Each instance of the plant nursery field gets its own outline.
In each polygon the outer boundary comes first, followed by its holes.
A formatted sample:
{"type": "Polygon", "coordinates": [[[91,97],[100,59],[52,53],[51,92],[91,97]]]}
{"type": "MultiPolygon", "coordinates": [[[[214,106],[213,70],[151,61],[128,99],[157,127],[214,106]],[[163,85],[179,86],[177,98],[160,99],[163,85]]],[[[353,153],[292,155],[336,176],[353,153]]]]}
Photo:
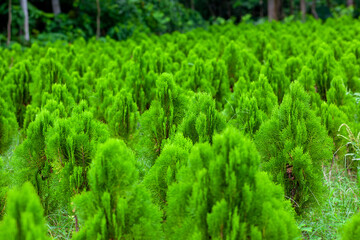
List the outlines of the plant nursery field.
{"type": "Polygon", "coordinates": [[[344,17],[323,22],[310,19],[306,22],[269,22],[257,25],[247,23],[216,25],[183,33],[176,32],[159,36],[137,32],[128,40],[118,41],[107,38],[85,40],[80,38],[73,42],[34,43],[27,48],[15,43],[9,48],[0,48],[0,239],[278,239],[360,239],[359,188],[357,179],[359,164],[360,140],[357,134],[360,130],[360,20],[344,17]]]}

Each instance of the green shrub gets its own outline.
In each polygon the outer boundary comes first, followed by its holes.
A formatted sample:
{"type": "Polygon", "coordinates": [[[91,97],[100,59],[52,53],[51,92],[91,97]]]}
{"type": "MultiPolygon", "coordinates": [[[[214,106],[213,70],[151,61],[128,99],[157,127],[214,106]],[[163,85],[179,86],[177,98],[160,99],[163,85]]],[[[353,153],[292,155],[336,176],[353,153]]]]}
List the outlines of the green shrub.
{"type": "Polygon", "coordinates": [[[10,184],[10,181],[8,169],[7,170],[4,162],[2,158],[0,156],[0,221],[5,213],[5,211],[6,195],[8,188],[10,184]]]}
{"type": "Polygon", "coordinates": [[[94,90],[95,94],[94,95],[90,100],[90,105],[93,109],[94,115],[97,119],[101,121],[105,121],[106,116],[106,110],[110,107],[112,99],[112,96],[118,91],[118,87],[116,81],[116,79],[111,75],[112,76],[101,77],[97,78],[95,84],[96,86],[94,90]]]}
{"type": "Polygon", "coordinates": [[[22,127],[23,125],[25,112],[26,110],[26,106],[31,103],[32,97],[30,93],[30,86],[33,82],[33,78],[31,69],[32,67],[29,61],[26,60],[18,63],[12,68],[10,70],[3,83],[9,88],[7,90],[14,105],[16,110],[16,115],[19,126],[22,127]]]}
{"type": "Polygon", "coordinates": [[[0,97],[0,150],[0,154],[4,154],[8,149],[12,142],[16,134],[18,129],[18,125],[16,119],[16,115],[12,112],[10,107],[11,107],[10,103],[7,103],[4,99],[0,97]]]}
{"type": "Polygon", "coordinates": [[[113,136],[117,137],[121,137],[125,139],[131,138],[137,128],[139,116],[136,103],[133,100],[131,94],[126,91],[128,90],[122,89],[113,99],[112,104],[106,113],[106,120],[108,123],[109,129],[113,136]]]}
{"type": "Polygon", "coordinates": [[[317,92],[318,92],[323,100],[325,100],[327,92],[330,88],[330,83],[332,80],[336,75],[335,75],[338,71],[335,59],[332,50],[328,48],[328,46],[324,47],[321,47],[317,50],[315,55],[313,59],[311,59],[310,68],[314,69],[313,74],[314,72],[314,77],[316,85],[317,92]]]}
{"type": "Polygon", "coordinates": [[[180,128],[186,138],[190,138],[193,143],[209,141],[211,144],[213,135],[217,132],[221,132],[225,127],[225,119],[223,115],[216,110],[215,102],[209,94],[199,93],[194,95],[190,102],[189,107],[186,113],[180,128]]]}
{"type": "Polygon", "coordinates": [[[145,158],[149,160],[151,165],[155,159],[160,153],[163,146],[163,140],[170,138],[175,132],[177,127],[181,122],[184,116],[185,112],[187,99],[183,94],[181,89],[176,85],[171,74],[165,73],[158,78],[156,85],[156,99],[151,104],[150,109],[143,113],[140,119],[139,141],[140,151],[145,158]]]}
{"type": "Polygon", "coordinates": [[[31,94],[33,98],[33,103],[40,107],[41,104],[42,96],[45,92],[52,93],[52,85],[58,83],[56,84],[61,84],[66,85],[72,95],[75,96],[77,91],[75,86],[67,71],[57,59],[58,55],[56,49],[49,48],[47,53],[45,57],[41,59],[34,75],[34,82],[31,88],[31,94]]]}
{"type": "Polygon", "coordinates": [[[259,80],[249,83],[249,89],[244,89],[243,82],[239,81],[235,84],[234,91],[231,95],[225,107],[224,111],[228,121],[230,123],[237,128],[250,135],[253,136],[263,122],[267,120],[270,116],[274,108],[278,107],[278,100],[276,96],[273,92],[272,88],[268,82],[267,78],[261,74],[259,80]]]}
{"type": "Polygon", "coordinates": [[[360,214],[358,213],[357,213],[348,220],[340,230],[341,239],[344,240],[349,240],[356,239],[360,238],[360,214]]]}
{"type": "Polygon", "coordinates": [[[191,141],[189,139],[185,139],[181,133],[180,133],[175,136],[173,140],[169,140],[165,145],[162,152],[154,164],[146,175],[143,181],[145,186],[149,190],[152,195],[153,201],[159,206],[164,207],[166,204],[166,196],[168,188],[176,179],[176,176],[178,171],[182,165],[186,164],[187,159],[192,145],[191,141]]]}
{"type": "Polygon", "coordinates": [[[75,235],[74,239],[162,239],[161,223],[161,216],[159,210],[152,204],[150,196],[144,187],[138,183],[138,174],[133,153],[128,149],[123,141],[115,140],[109,140],[100,146],[92,163],[89,172],[89,181],[91,191],[84,192],[74,198],[75,213],[79,218],[81,228],[80,232],[75,235]]]}
{"type": "Polygon", "coordinates": [[[274,181],[281,184],[285,190],[285,196],[292,200],[297,212],[300,212],[310,205],[317,202],[321,202],[322,196],[324,189],[322,182],[322,164],[324,164],[332,158],[332,144],[331,140],[328,136],[326,130],[321,124],[320,120],[310,108],[310,97],[304,90],[300,83],[294,82],[290,87],[290,92],[285,97],[278,110],[271,116],[270,120],[262,124],[255,137],[255,142],[264,162],[263,168],[270,173],[274,181]]]}
{"type": "Polygon", "coordinates": [[[92,113],[86,110],[78,112],[75,110],[70,118],[63,119],[59,118],[55,120],[53,127],[47,131],[44,151],[45,151],[47,160],[50,164],[51,180],[48,184],[50,184],[51,192],[48,193],[49,198],[58,206],[66,207],[70,202],[70,197],[87,189],[88,189],[88,182],[87,175],[91,162],[95,155],[98,143],[103,143],[108,139],[109,133],[105,125],[94,119],[92,113]]]}
{"type": "Polygon", "coordinates": [[[268,80],[274,92],[278,99],[279,103],[283,100],[284,95],[287,91],[289,88],[290,83],[290,79],[285,75],[285,71],[281,66],[280,57],[281,55],[277,52],[273,52],[269,57],[265,65],[262,66],[261,73],[262,74],[267,77],[268,80]]]}
{"type": "Polygon", "coordinates": [[[26,240],[41,239],[50,239],[47,235],[47,230],[44,217],[44,211],[41,205],[40,200],[35,191],[32,185],[28,181],[19,189],[14,189],[9,191],[7,199],[6,214],[2,222],[0,222],[0,239],[22,239],[26,240]]]}
{"type": "Polygon", "coordinates": [[[42,96],[41,106],[43,106],[47,105],[48,101],[52,100],[59,104],[62,103],[65,109],[64,109],[66,113],[70,113],[75,105],[75,101],[73,97],[69,92],[66,85],[63,85],[55,83],[56,84],[52,84],[51,89],[51,93],[47,92],[44,92],[42,96]]]}
{"type": "Polygon", "coordinates": [[[359,113],[358,109],[356,105],[356,101],[354,97],[350,94],[348,92],[342,78],[340,77],[334,77],[334,78],[331,82],[331,86],[328,92],[327,93],[327,102],[330,103],[337,105],[343,112],[345,112],[348,117],[351,121],[357,121],[359,113]]]}
{"type": "Polygon", "coordinates": [[[27,137],[24,142],[17,147],[11,162],[15,172],[13,179],[15,185],[21,185],[24,181],[29,181],[33,183],[42,202],[46,213],[52,213],[56,208],[63,207],[66,209],[69,203],[71,196],[88,188],[87,173],[90,163],[95,154],[98,142],[104,142],[109,136],[106,126],[94,119],[92,114],[88,109],[84,101],[74,108],[72,115],[68,118],[60,116],[59,110],[61,105],[55,102],[53,106],[48,105],[53,102],[49,100],[45,107],[30,124],[27,131],[27,137]],[[52,113],[46,109],[53,110],[52,113]]]}
{"type": "Polygon", "coordinates": [[[360,90],[360,80],[358,76],[360,72],[360,67],[357,62],[357,60],[354,54],[352,53],[347,53],[342,56],[340,61],[341,67],[342,67],[346,77],[345,83],[346,82],[349,89],[354,92],[359,92],[360,90]]]}
{"type": "Polygon", "coordinates": [[[339,132],[339,126],[343,124],[344,123],[350,122],[348,116],[334,104],[328,104],[324,102],[321,106],[319,116],[320,114],[322,123],[326,128],[328,132],[329,138],[330,136],[333,140],[335,147],[336,152],[337,150],[336,156],[337,154],[338,159],[343,159],[344,155],[347,151],[345,147],[342,147],[348,144],[346,140],[338,136],[339,132]]]}
{"type": "Polygon", "coordinates": [[[303,66],[302,65],[302,60],[298,57],[291,57],[286,60],[285,75],[290,79],[290,82],[297,80],[299,75],[302,70],[303,66]]]}
{"type": "Polygon", "coordinates": [[[273,184],[266,174],[259,171],[260,157],[254,145],[234,128],[229,128],[219,135],[215,135],[212,146],[208,143],[201,143],[194,146],[189,157],[187,164],[183,166],[177,176],[177,182],[170,186],[167,196],[167,213],[166,228],[167,238],[173,239],[278,239],[280,235],[282,239],[292,239],[300,235],[292,215],[290,204],[283,199],[283,193],[280,187],[273,184]]]}
{"type": "Polygon", "coordinates": [[[54,117],[48,110],[42,110],[30,124],[27,130],[27,137],[22,144],[17,147],[12,158],[11,165],[14,171],[14,175],[12,176],[12,180],[16,186],[21,186],[24,182],[29,181],[33,184],[40,198],[46,214],[51,209],[49,197],[50,189],[49,179],[51,172],[51,165],[47,158],[45,150],[46,148],[46,137],[47,131],[54,125],[54,117]]]}
{"type": "Polygon", "coordinates": [[[40,112],[40,109],[39,108],[34,106],[30,104],[26,106],[26,110],[25,111],[23,125],[21,130],[22,134],[26,135],[28,127],[29,127],[30,123],[34,121],[36,119],[36,115],[40,112]]]}

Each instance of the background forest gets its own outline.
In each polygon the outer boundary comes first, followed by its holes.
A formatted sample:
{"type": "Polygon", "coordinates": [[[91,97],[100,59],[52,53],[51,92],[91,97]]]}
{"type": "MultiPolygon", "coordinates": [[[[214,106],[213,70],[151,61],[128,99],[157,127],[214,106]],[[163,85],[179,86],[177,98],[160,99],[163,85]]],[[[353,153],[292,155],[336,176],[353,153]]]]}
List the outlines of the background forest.
{"type": "Polygon", "coordinates": [[[26,44],[30,41],[36,40],[45,41],[53,41],[61,39],[71,41],[79,37],[90,38],[94,36],[102,37],[109,36],[117,40],[123,40],[130,36],[136,31],[160,34],[176,31],[184,32],[199,27],[207,27],[211,24],[223,24],[227,21],[238,22],[244,20],[260,23],[267,19],[288,20],[305,19],[306,14],[325,20],[330,17],[345,15],[359,16],[360,3],[355,0],[145,0],[29,0],[3,0],[0,4],[0,44],[5,44],[8,39],[26,44]]]}

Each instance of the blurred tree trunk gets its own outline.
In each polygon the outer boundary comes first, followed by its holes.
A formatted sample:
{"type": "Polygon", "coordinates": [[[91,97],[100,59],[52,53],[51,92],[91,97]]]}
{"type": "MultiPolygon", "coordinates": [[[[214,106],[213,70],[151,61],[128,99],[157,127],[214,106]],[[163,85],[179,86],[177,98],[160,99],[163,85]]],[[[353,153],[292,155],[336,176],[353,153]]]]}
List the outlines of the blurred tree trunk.
{"type": "Polygon", "coordinates": [[[331,0],[326,0],[328,8],[331,9],[332,7],[331,0]]]}
{"type": "Polygon", "coordinates": [[[11,31],[12,15],[12,7],[11,9],[12,4],[11,0],[9,0],[8,5],[8,18],[7,33],[7,46],[9,46],[11,41],[11,31]]]}
{"type": "Polygon", "coordinates": [[[29,31],[29,24],[28,7],[27,0],[21,0],[21,7],[23,11],[24,15],[24,26],[25,36],[24,36],[26,41],[29,41],[30,40],[29,31]]]}
{"type": "Polygon", "coordinates": [[[191,0],[191,9],[194,10],[195,10],[194,0],[191,0]]]}
{"type": "Polygon", "coordinates": [[[306,1],[304,0],[300,0],[300,6],[302,21],[304,22],[306,19],[306,1]]]}
{"type": "MultiPolygon", "coordinates": [[[[232,16],[231,11],[231,6],[229,1],[227,0],[225,1],[226,7],[227,12],[226,10],[228,18],[231,18],[231,14],[232,16]]],[[[241,16],[240,17],[241,19],[241,16]]]]}
{"type": "Polygon", "coordinates": [[[96,0],[97,10],[97,19],[96,23],[97,21],[96,37],[98,40],[100,37],[100,22],[101,10],[99,0],[96,0]]]}
{"type": "Polygon", "coordinates": [[[275,20],[279,20],[279,7],[280,3],[279,0],[268,0],[268,15],[269,21],[275,20]]]}
{"type": "Polygon", "coordinates": [[[289,0],[290,14],[291,15],[295,14],[294,13],[294,5],[293,0],[289,0]]]}
{"type": "Polygon", "coordinates": [[[260,0],[259,5],[260,3],[260,17],[263,17],[264,16],[263,9],[263,0],[260,0]]]}
{"type": "Polygon", "coordinates": [[[314,0],[312,1],[311,10],[313,15],[315,19],[318,19],[318,15],[316,11],[316,0],[314,0]]]}
{"type": "Polygon", "coordinates": [[[349,7],[354,6],[354,1],[352,0],[347,0],[347,6],[349,7]]]}
{"type": "Polygon", "coordinates": [[[60,0],[52,0],[52,7],[54,15],[57,15],[61,13],[61,11],[60,0]]]}
{"type": "Polygon", "coordinates": [[[285,18],[285,14],[283,6],[284,5],[283,0],[278,0],[277,10],[278,12],[278,18],[279,20],[285,18]]]}

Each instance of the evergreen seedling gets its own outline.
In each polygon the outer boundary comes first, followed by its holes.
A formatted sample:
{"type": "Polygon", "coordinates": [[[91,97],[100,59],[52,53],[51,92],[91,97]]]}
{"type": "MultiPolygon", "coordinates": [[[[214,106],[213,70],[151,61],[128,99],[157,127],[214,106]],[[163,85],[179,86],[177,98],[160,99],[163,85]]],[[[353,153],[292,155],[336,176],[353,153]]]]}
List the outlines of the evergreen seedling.
{"type": "Polygon", "coordinates": [[[219,135],[215,135],[212,146],[208,143],[202,143],[194,146],[189,157],[187,164],[183,166],[177,176],[177,182],[170,186],[167,196],[168,203],[167,210],[166,232],[169,239],[278,239],[280,235],[282,239],[292,239],[300,235],[291,212],[289,203],[284,200],[281,188],[272,183],[266,174],[259,171],[260,157],[254,145],[234,128],[229,128],[219,135]]]}
{"type": "Polygon", "coordinates": [[[216,109],[215,101],[211,97],[210,95],[203,93],[199,93],[194,95],[190,102],[189,110],[186,113],[180,128],[186,138],[190,138],[193,143],[209,141],[211,144],[213,135],[217,132],[221,132],[225,127],[225,119],[223,115],[219,113],[216,109]]]}
{"type": "Polygon", "coordinates": [[[17,132],[18,126],[15,114],[11,111],[11,107],[10,103],[7,103],[4,99],[0,97],[0,150],[0,154],[4,154],[7,151],[11,144],[14,137],[17,132]]]}
{"type": "Polygon", "coordinates": [[[140,150],[146,158],[150,160],[152,165],[155,159],[160,153],[163,146],[163,141],[172,136],[175,132],[177,127],[181,122],[185,113],[187,99],[182,93],[182,91],[175,83],[171,74],[163,73],[156,82],[157,89],[156,96],[156,100],[153,101],[149,110],[144,113],[141,117],[140,122],[139,140],[141,149],[140,150]]]}
{"type": "Polygon", "coordinates": [[[113,99],[113,103],[110,107],[106,113],[106,120],[108,123],[111,132],[114,136],[123,138],[124,139],[129,139],[136,130],[139,117],[136,104],[133,100],[131,94],[124,89],[119,92],[113,99]]]}
{"type": "Polygon", "coordinates": [[[98,150],[89,172],[90,191],[77,195],[74,200],[75,212],[79,218],[81,229],[79,233],[74,236],[74,239],[160,239],[162,238],[161,224],[160,226],[161,218],[159,210],[152,204],[150,196],[142,185],[138,184],[138,174],[133,153],[128,149],[123,141],[115,140],[111,139],[101,145],[98,150]]]}
{"type": "Polygon", "coordinates": [[[270,173],[276,183],[280,183],[285,188],[285,196],[291,199],[298,213],[306,207],[313,203],[321,202],[322,196],[324,189],[322,182],[322,164],[324,164],[332,158],[332,144],[331,140],[327,135],[326,129],[321,125],[321,121],[310,108],[310,97],[304,90],[300,83],[294,82],[290,88],[290,92],[285,97],[278,110],[273,113],[269,121],[262,124],[255,137],[255,141],[264,163],[263,168],[270,173]]]}
{"type": "Polygon", "coordinates": [[[27,181],[22,187],[18,189],[14,189],[9,191],[7,199],[6,214],[2,222],[0,222],[0,239],[10,239],[33,240],[37,239],[41,240],[50,239],[47,235],[47,229],[45,223],[44,215],[44,211],[41,205],[40,200],[35,191],[32,185],[27,181]]]}

